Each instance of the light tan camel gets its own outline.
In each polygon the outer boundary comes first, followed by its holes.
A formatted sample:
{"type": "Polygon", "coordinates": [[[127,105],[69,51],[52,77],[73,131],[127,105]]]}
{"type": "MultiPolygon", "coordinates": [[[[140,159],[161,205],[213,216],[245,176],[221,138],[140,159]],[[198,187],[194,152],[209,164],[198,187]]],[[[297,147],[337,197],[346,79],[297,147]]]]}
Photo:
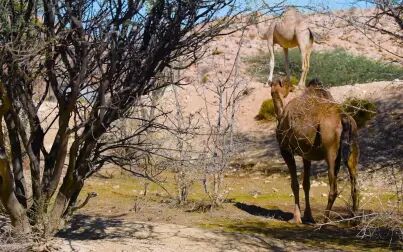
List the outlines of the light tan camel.
{"type": "Polygon", "coordinates": [[[277,44],[283,48],[285,59],[285,69],[288,79],[290,79],[290,75],[288,53],[288,49],[291,48],[298,47],[301,53],[302,67],[302,73],[298,84],[298,88],[302,88],[305,84],[306,78],[309,70],[310,62],[310,56],[315,39],[314,38],[314,34],[310,29],[303,16],[294,8],[288,8],[286,12],[281,16],[280,20],[273,21],[267,30],[263,34],[263,39],[267,40],[270,55],[268,83],[272,82],[275,62],[274,61],[274,45],[277,44]]]}
{"type": "Polygon", "coordinates": [[[328,167],[328,177],[330,186],[330,190],[325,215],[327,220],[334,202],[337,196],[337,175],[339,171],[341,159],[343,159],[345,164],[348,168],[350,176],[351,188],[351,193],[353,204],[353,213],[358,209],[357,166],[359,151],[357,140],[357,127],[353,118],[343,113],[339,105],[335,103],[330,93],[326,90],[319,88],[314,84],[321,83],[316,80],[310,82],[307,88],[302,95],[293,99],[284,107],[284,99],[289,93],[289,84],[285,78],[282,79],[278,79],[271,83],[271,94],[274,102],[275,110],[278,121],[276,135],[280,148],[281,154],[287,165],[291,176],[291,186],[294,196],[295,202],[294,217],[293,221],[297,223],[302,223],[299,202],[299,188],[294,155],[300,155],[303,159],[304,170],[303,179],[303,188],[305,195],[305,208],[304,217],[307,222],[314,222],[311,211],[309,198],[311,161],[316,160],[326,160],[328,167]]]}

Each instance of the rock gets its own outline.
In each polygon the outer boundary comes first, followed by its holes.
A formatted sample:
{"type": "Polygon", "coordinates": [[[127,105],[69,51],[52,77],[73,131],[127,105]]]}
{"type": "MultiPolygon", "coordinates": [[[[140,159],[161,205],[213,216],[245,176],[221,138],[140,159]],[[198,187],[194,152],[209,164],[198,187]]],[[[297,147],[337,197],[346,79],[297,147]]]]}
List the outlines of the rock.
{"type": "Polygon", "coordinates": [[[322,193],[321,196],[323,197],[327,197],[329,195],[325,193],[322,193]]]}
{"type": "Polygon", "coordinates": [[[323,186],[328,186],[328,184],[327,183],[322,181],[321,183],[320,181],[320,185],[323,186]]]}
{"type": "Polygon", "coordinates": [[[294,196],[291,192],[289,195],[289,197],[293,197],[294,196]]]}
{"type": "Polygon", "coordinates": [[[269,180],[265,180],[264,183],[267,184],[272,182],[269,180]]]}
{"type": "Polygon", "coordinates": [[[114,189],[119,189],[120,187],[120,185],[115,185],[111,187],[114,189]]]}

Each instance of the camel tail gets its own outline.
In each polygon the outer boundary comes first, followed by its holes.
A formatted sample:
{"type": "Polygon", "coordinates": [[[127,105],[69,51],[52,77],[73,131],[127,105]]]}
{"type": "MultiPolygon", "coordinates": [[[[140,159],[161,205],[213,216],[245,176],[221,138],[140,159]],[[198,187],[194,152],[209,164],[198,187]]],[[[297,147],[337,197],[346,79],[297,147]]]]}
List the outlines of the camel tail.
{"type": "Polygon", "coordinates": [[[310,39],[314,42],[318,44],[324,44],[325,42],[318,34],[314,32],[309,28],[308,27],[310,34],[310,39]]]}
{"type": "Polygon", "coordinates": [[[352,127],[351,122],[348,116],[344,114],[342,114],[342,121],[341,119],[342,126],[342,130],[340,142],[341,154],[342,159],[344,162],[347,167],[348,160],[351,153],[352,135],[352,127]]]}

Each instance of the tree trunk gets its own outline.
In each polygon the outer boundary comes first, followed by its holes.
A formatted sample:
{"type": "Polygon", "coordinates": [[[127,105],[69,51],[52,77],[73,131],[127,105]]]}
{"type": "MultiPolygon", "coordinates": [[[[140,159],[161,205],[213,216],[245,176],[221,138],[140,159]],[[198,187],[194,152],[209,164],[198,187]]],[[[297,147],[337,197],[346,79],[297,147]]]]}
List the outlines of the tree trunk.
{"type": "Polygon", "coordinates": [[[12,154],[11,155],[15,187],[15,193],[18,200],[23,207],[27,209],[26,188],[26,184],[23,171],[22,155],[21,144],[17,132],[16,126],[12,119],[11,113],[7,113],[5,117],[5,121],[7,126],[10,143],[10,146],[12,150],[12,154]]]}
{"type": "Polygon", "coordinates": [[[12,224],[17,232],[27,233],[31,231],[30,226],[26,212],[22,205],[19,202],[14,192],[14,180],[7,159],[5,151],[3,146],[0,146],[0,198],[3,205],[6,209],[10,216],[12,224]]]}

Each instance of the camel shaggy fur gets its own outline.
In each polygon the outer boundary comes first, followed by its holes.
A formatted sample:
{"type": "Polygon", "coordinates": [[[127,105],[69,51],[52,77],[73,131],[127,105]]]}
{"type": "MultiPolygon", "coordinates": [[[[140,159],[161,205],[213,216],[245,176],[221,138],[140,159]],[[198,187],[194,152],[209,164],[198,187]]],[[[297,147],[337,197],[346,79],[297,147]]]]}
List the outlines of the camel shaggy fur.
{"type": "Polygon", "coordinates": [[[325,215],[328,220],[330,211],[337,196],[337,178],[342,158],[350,173],[351,193],[353,205],[353,212],[357,210],[358,206],[357,171],[357,166],[359,151],[357,140],[357,127],[353,118],[343,113],[339,104],[335,103],[329,92],[315,85],[316,80],[310,82],[302,95],[293,99],[284,107],[284,98],[288,95],[289,91],[287,80],[284,78],[278,79],[271,83],[271,92],[274,103],[278,124],[276,131],[276,135],[280,148],[280,152],[288,167],[291,177],[291,186],[295,199],[294,220],[297,224],[302,222],[300,213],[299,194],[299,186],[297,176],[296,166],[294,155],[300,155],[303,159],[304,170],[303,181],[303,188],[305,195],[305,207],[304,218],[309,222],[314,222],[311,210],[309,198],[311,161],[316,160],[326,160],[328,167],[328,175],[330,190],[325,215]]]}

